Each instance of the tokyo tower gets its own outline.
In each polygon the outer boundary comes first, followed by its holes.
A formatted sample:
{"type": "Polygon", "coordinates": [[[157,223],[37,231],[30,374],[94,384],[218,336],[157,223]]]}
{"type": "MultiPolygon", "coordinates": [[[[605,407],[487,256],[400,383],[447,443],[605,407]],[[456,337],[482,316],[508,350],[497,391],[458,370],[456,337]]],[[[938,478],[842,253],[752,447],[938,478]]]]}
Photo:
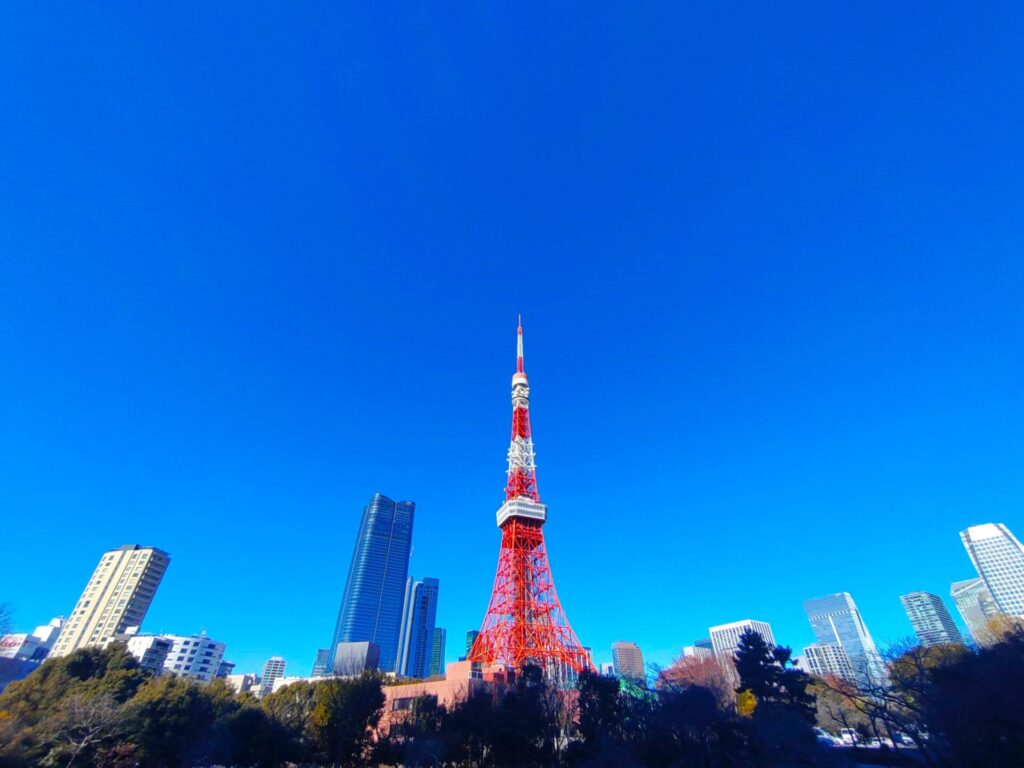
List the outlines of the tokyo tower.
{"type": "Polygon", "coordinates": [[[468,656],[469,661],[486,665],[504,665],[518,670],[528,663],[539,666],[550,679],[566,680],[585,669],[592,669],[592,663],[569,624],[558,598],[549,566],[542,529],[548,508],[540,502],[537,486],[535,459],[529,415],[529,387],[524,365],[521,317],[518,328],[516,371],[512,378],[512,425],[504,503],[497,513],[497,524],[502,533],[497,570],[490,602],[479,633],[468,656]]]}

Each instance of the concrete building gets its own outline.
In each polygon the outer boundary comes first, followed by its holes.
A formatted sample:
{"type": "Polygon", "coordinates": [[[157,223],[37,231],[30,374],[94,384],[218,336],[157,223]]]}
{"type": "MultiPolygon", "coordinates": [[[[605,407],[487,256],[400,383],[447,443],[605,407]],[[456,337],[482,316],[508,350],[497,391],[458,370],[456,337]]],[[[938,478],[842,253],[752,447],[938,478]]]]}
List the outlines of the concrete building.
{"type": "Polygon", "coordinates": [[[415,503],[410,501],[394,501],[378,493],[364,509],[350,565],[331,647],[332,660],[340,643],[371,642],[380,648],[379,664],[382,672],[395,671],[413,529],[415,503]]]}
{"type": "Polygon", "coordinates": [[[605,662],[600,664],[600,674],[604,676],[614,676],[615,674],[614,664],[611,662],[605,662]]]}
{"type": "Polygon", "coordinates": [[[458,703],[481,691],[493,691],[496,685],[504,684],[503,671],[485,669],[479,672],[473,670],[471,662],[463,661],[447,664],[445,677],[441,679],[400,685],[385,685],[383,689],[385,700],[382,716],[377,728],[377,735],[386,735],[392,726],[406,719],[417,698],[427,696],[434,698],[439,705],[449,708],[458,703]]]}
{"type": "Polygon", "coordinates": [[[747,619],[709,628],[710,639],[714,655],[732,659],[738,647],[740,636],[748,631],[752,631],[761,636],[770,647],[775,645],[774,637],[770,625],[766,622],[747,619]]]}
{"type": "Polygon", "coordinates": [[[51,655],[57,657],[66,655],[82,647],[106,645],[116,636],[141,625],[169,563],[169,556],[160,549],[135,545],[124,545],[103,555],[55,643],[51,655]]]}
{"type": "Polygon", "coordinates": [[[379,669],[380,657],[380,648],[376,644],[367,642],[340,643],[335,650],[332,674],[338,676],[353,676],[358,675],[365,671],[379,669]]]}
{"type": "Polygon", "coordinates": [[[39,642],[39,646],[47,651],[47,656],[54,646],[66,622],[66,618],[62,615],[51,620],[48,624],[37,626],[32,634],[39,642]]]}
{"type": "Polygon", "coordinates": [[[963,543],[979,576],[983,579],[1000,612],[1008,616],[1024,617],[1024,547],[1004,524],[989,523],[970,527],[960,534],[963,543]]]}
{"type": "Polygon", "coordinates": [[[856,678],[866,681],[880,681],[888,678],[885,665],[851,595],[843,592],[804,601],[804,607],[818,645],[840,645],[845,652],[856,678]]]}
{"type": "Polygon", "coordinates": [[[420,582],[411,577],[407,580],[396,661],[393,668],[396,674],[407,677],[422,678],[429,674],[430,660],[439,594],[439,581],[435,578],[425,578],[420,582]]]}
{"type": "Polygon", "coordinates": [[[10,633],[3,635],[0,639],[0,658],[24,660],[42,660],[46,655],[46,650],[42,647],[39,639],[32,634],[24,633],[10,633]]]}
{"type": "Polygon", "coordinates": [[[430,664],[428,672],[431,677],[440,675],[444,669],[445,663],[446,629],[435,627],[431,647],[430,664]]]}
{"type": "Polygon", "coordinates": [[[283,676],[286,668],[286,661],[281,657],[275,657],[268,658],[264,664],[259,691],[259,697],[263,698],[274,690],[274,684],[277,679],[283,676]]]}
{"type": "Polygon", "coordinates": [[[951,643],[963,643],[963,639],[941,598],[937,595],[921,591],[916,591],[900,597],[901,602],[912,626],[921,643],[926,646],[951,643]]]}
{"type": "Polygon", "coordinates": [[[169,638],[157,635],[120,635],[117,640],[125,642],[129,651],[139,662],[141,667],[155,675],[159,675],[163,672],[167,657],[174,645],[169,638]]]}
{"type": "Polygon", "coordinates": [[[161,635],[172,643],[164,664],[164,673],[195,680],[201,682],[210,682],[218,675],[226,646],[222,643],[212,640],[204,634],[184,636],[174,635],[161,635]]]}
{"type": "Polygon", "coordinates": [[[226,660],[222,660],[218,667],[216,674],[217,678],[225,679],[233,674],[236,665],[234,662],[226,660]]]}
{"type": "Polygon", "coordinates": [[[813,644],[804,648],[802,659],[801,668],[809,673],[820,677],[833,676],[849,680],[855,679],[853,668],[845,651],[842,646],[833,644],[813,644]]]}
{"type": "Polygon", "coordinates": [[[991,645],[997,641],[990,628],[990,621],[1001,614],[983,579],[979,577],[951,583],[950,595],[976,643],[982,647],[991,645]]]}
{"type": "Polygon", "coordinates": [[[641,685],[646,685],[646,670],[642,652],[638,645],[630,641],[617,641],[612,644],[613,669],[616,675],[633,681],[641,685]]]}
{"type": "Polygon", "coordinates": [[[247,673],[243,674],[231,674],[225,677],[227,684],[233,688],[237,694],[246,693],[251,693],[257,696],[260,683],[260,677],[253,673],[247,673]]]}

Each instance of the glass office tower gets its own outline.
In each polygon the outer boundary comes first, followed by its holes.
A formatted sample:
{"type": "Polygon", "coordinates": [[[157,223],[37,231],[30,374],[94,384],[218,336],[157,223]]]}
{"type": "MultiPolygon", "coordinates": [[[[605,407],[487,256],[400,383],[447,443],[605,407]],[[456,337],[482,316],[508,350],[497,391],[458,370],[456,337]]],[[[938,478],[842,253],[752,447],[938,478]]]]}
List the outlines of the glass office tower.
{"type": "Polygon", "coordinates": [[[394,501],[378,493],[373,496],[363,513],[353,553],[331,648],[332,660],[340,643],[371,642],[380,648],[379,665],[382,672],[393,672],[395,667],[412,538],[415,503],[410,501],[394,501]]]}
{"type": "Polygon", "coordinates": [[[884,663],[851,595],[843,592],[804,601],[804,607],[818,644],[841,646],[845,652],[857,679],[879,681],[887,678],[884,663]]]}
{"type": "Polygon", "coordinates": [[[419,678],[426,677],[429,673],[439,591],[439,581],[435,578],[427,578],[417,582],[410,577],[407,582],[404,607],[395,670],[400,675],[419,678]]]}
{"type": "Polygon", "coordinates": [[[939,596],[928,592],[918,591],[900,597],[909,621],[922,644],[927,646],[951,643],[962,643],[963,639],[950,614],[939,596]]]}
{"type": "Polygon", "coordinates": [[[992,619],[1000,615],[998,608],[983,580],[979,577],[952,583],[950,594],[976,643],[980,646],[989,646],[996,642],[996,638],[992,632],[989,624],[992,619]]]}
{"type": "Polygon", "coordinates": [[[968,527],[960,535],[965,547],[979,575],[984,581],[1002,614],[1024,618],[1024,547],[1004,524],[990,524],[968,527]]]}

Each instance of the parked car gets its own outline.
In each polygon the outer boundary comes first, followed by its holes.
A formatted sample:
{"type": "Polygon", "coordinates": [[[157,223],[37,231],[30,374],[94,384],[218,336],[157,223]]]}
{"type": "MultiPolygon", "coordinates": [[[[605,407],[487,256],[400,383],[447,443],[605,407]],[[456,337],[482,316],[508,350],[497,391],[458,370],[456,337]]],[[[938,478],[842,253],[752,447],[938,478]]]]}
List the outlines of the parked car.
{"type": "Polygon", "coordinates": [[[844,728],[840,730],[840,739],[842,744],[852,746],[858,743],[859,739],[855,730],[850,728],[844,728]]]}
{"type": "Polygon", "coordinates": [[[842,744],[842,741],[837,737],[820,727],[815,727],[814,730],[818,743],[831,746],[842,744]]]}

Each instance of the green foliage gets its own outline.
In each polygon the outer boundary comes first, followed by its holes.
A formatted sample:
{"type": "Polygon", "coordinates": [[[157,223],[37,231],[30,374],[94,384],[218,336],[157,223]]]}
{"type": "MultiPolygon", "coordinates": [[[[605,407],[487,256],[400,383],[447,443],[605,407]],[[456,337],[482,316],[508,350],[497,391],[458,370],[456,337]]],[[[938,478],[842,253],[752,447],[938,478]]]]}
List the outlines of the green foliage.
{"type": "Polygon", "coordinates": [[[814,698],[806,691],[811,681],[809,676],[803,672],[789,667],[791,663],[791,649],[783,647],[770,647],[758,633],[748,630],[740,636],[736,656],[736,669],[740,679],[739,692],[750,692],[760,707],[781,707],[811,724],[815,721],[814,698]]]}
{"type": "Polygon", "coordinates": [[[204,686],[181,678],[148,676],[122,646],[86,650],[50,661],[0,696],[0,767],[58,766],[66,768],[167,768],[213,765],[258,768],[289,765],[478,768],[774,768],[832,764],[811,734],[808,701],[825,727],[855,727],[874,736],[899,731],[919,740],[918,756],[940,768],[1016,765],[1024,747],[1024,632],[1010,631],[994,646],[973,652],[961,646],[905,647],[892,657],[888,679],[860,684],[825,678],[808,687],[805,676],[790,667],[789,650],[770,647],[756,636],[744,636],[738,654],[739,693],[736,705],[695,681],[702,677],[668,679],[654,691],[634,696],[615,679],[584,672],[571,691],[548,684],[539,669],[527,667],[508,687],[479,691],[446,709],[430,696],[419,697],[386,734],[373,738],[385,698],[378,675],[295,684],[270,695],[261,703],[247,695],[237,696],[220,680],[204,686]]]}
{"type": "Polygon", "coordinates": [[[369,746],[372,729],[376,727],[382,713],[384,700],[380,677],[374,674],[364,673],[361,677],[353,679],[330,679],[314,684],[313,704],[307,727],[312,747],[320,760],[332,765],[356,766],[362,763],[369,746]]]}

